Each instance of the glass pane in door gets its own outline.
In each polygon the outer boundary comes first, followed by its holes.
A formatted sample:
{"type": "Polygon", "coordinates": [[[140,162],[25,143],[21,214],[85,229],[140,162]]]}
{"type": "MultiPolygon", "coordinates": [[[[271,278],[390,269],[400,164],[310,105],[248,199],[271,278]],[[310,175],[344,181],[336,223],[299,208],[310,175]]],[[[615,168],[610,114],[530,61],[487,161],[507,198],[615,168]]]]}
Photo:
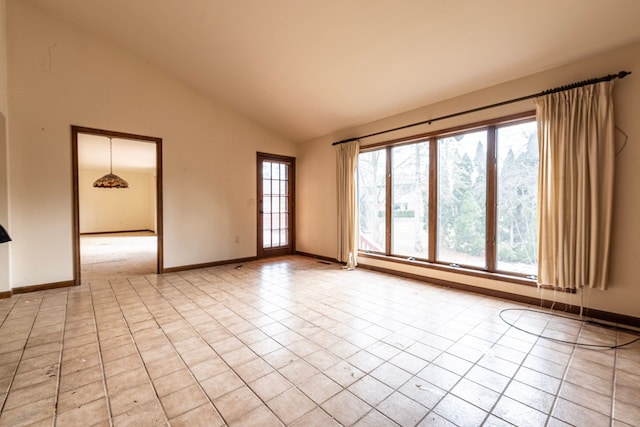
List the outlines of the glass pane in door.
{"type": "Polygon", "coordinates": [[[263,211],[262,218],[263,248],[268,249],[286,247],[289,245],[289,201],[290,196],[289,191],[289,177],[288,164],[281,162],[264,160],[262,166],[263,177],[262,175],[263,189],[262,201],[263,211]]]}

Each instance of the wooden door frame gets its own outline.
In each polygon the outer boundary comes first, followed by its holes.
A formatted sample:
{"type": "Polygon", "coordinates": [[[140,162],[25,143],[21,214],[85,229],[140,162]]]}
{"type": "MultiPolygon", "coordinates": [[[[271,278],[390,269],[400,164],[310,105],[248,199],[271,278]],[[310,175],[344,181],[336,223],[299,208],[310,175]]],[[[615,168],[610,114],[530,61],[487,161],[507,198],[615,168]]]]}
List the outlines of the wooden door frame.
{"type": "Polygon", "coordinates": [[[263,258],[271,256],[277,256],[295,253],[295,191],[295,157],[286,156],[257,152],[256,161],[257,195],[257,258],[263,258]],[[270,249],[263,248],[262,210],[262,160],[271,160],[277,162],[285,162],[289,164],[289,192],[290,196],[289,203],[289,248],[285,249],[280,248],[270,249]]]}
{"type": "Polygon", "coordinates": [[[106,130],[71,125],[72,142],[72,166],[73,198],[72,202],[73,220],[72,226],[73,242],[73,281],[74,285],[81,285],[80,232],[79,191],[79,183],[78,134],[86,134],[154,143],[156,147],[156,224],[157,246],[157,266],[156,271],[159,274],[164,272],[163,260],[163,222],[162,173],[162,139],[160,138],[146,136],[106,130]]]}

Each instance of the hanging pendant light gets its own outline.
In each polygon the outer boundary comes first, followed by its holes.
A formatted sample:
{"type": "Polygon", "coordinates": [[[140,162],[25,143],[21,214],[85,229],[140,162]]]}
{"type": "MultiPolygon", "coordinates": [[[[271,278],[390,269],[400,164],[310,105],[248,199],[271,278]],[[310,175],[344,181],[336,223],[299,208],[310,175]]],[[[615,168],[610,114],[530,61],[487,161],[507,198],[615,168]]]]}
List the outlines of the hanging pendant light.
{"type": "Polygon", "coordinates": [[[110,151],[110,173],[105,175],[97,180],[93,183],[93,187],[98,188],[128,188],[129,186],[128,182],[113,173],[112,166],[112,141],[109,137],[110,151]]]}

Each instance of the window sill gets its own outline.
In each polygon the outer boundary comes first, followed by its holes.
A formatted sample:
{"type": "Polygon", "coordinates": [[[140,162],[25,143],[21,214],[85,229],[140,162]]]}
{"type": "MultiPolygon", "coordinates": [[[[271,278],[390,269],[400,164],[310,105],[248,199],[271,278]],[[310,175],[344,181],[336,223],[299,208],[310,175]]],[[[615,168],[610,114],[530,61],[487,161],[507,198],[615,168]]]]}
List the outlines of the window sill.
{"type": "MultiPolygon", "coordinates": [[[[520,276],[485,271],[462,267],[463,266],[454,266],[429,262],[420,260],[412,260],[405,258],[366,252],[359,252],[358,256],[362,258],[367,258],[411,266],[416,266],[428,269],[460,274],[487,279],[494,280],[537,288],[538,284],[535,280],[520,276]]],[[[539,288],[554,290],[564,292],[575,293],[575,291],[569,289],[555,288],[551,286],[543,285],[539,288]]]]}

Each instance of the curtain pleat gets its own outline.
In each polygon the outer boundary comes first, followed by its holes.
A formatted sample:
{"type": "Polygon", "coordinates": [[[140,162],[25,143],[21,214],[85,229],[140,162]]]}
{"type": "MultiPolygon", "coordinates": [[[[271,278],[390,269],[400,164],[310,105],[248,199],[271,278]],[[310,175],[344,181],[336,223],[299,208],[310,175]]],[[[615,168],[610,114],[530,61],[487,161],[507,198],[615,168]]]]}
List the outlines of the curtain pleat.
{"type": "Polygon", "coordinates": [[[615,132],[612,95],[613,81],[609,81],[543,96],[536,100],[540,159],[538,201],[538,283],[568,289],[587,287],[605,289],[608,270],[613,198],[615,155],[615,132]]]}
{"type": "Polygon", "coordinates": [[[346,269],[354,269],[357,264],[357,238],[358,234],[357,221],[357,200],[356,177],[356,170],[359,151],[359,141],[353,141],[336,145],[337,161],[338,226],[338,260],[346,264],[346,269]]]}

